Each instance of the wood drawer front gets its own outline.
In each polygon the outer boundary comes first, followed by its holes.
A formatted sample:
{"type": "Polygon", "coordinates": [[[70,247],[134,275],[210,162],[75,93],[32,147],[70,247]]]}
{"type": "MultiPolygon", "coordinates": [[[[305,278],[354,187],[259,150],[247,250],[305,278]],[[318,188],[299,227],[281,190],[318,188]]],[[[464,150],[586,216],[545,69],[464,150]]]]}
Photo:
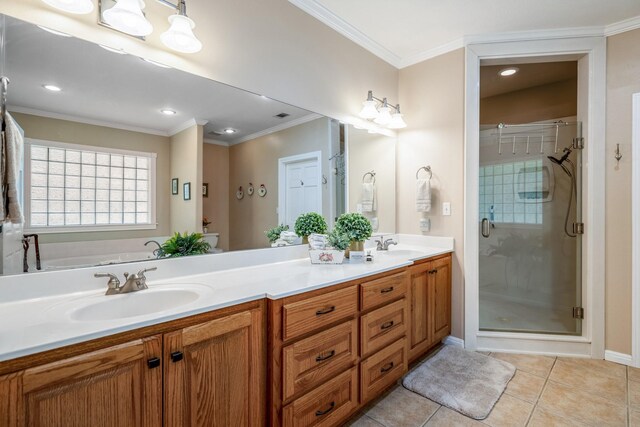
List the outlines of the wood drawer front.
{"type": "Polygon", "coordinates": [[[284,407],[283,412],[283,426],[334,426],[346,418],[358,405],[358,382],[357,367],[352,368],[284,407]]]}
{"type": "Polygon", "coordinates": [[[357,292],[357,284],[353,286],[296,302],[283,305],[283,340],[286,341],[292,338],[299,336],[340,320],[357,314],[358,297],[357,292]]]}
{"type": "Polygon", "coordinates": [[[408,365],[406,343],[406,338],[402,338],[394,343],[365,360],[361,364],[361,402],[363,403],[375,397],[382,391],[400,378],[407,370],[408,365]]]}
{"type": "Polygon", "coordinates": [[[387,303],[394,300],[406,296],[408,286],[407,284],[408,276],[406,272],[403,272],[361,284],[360,292],[361,304],[361,310],[367,310],[387,303]]]}
{"type": "Polygon", "coordinates": [[[283,352],[283,400],[287,400],[296,394],[307,391],[314,386],[334,376],[355,363],[357,359],[357,320],[354,319],[284,347],[283,352]]]}
{"type": "Polygon", "coordinates": [[[406,300],[403,299],[373,311],[361,317],[361,356],[365,356],[395,341],[406,334],[407,326],[407,319],[406,300]]]}

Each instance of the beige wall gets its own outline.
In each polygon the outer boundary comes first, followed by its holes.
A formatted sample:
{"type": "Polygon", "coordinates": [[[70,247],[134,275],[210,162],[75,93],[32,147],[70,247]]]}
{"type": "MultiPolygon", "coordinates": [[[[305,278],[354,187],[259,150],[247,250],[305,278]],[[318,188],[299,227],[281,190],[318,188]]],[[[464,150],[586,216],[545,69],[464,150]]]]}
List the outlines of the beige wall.
{"type": "Polygon", "coordinates": [[[170,232],[170,213],[166,207],[169,203],[170,192],[168,187],[171,158],[169,138],[165,137],[118,129],[38,116],[19,113],[12,113],[16,120],[25,131],[25,137],[30,138],[61,142],[144,152],[157,152],[156,167],[156,193],[157,229],[151,230],[84,232],[43,234],[39,240],[43,243],[120,239],[165,236],[170,232]]]}
{"type": "MultiPolygon", "coordinates": [[[[230,147],[229,158],[230,162],[229,195],[229,249],[234,250],[267,247],[268,243],[263,231],[278,225],[278,159],[284,157],[316,151],[322,151],[322,167],[324,176],[328,176],[328,156],[330,129],[328,118],[320,118],[315,120],[230,147]],[[256,189],[263,183],[269,191],[265,197],[258,197],[257,192],[252,196],[246,195],[246,189],[251,181],[256,189]],[[241,185],[245,191],[243,200],[238,200],[234,194],[241,185]]],[[[323,184],[323,215],[328,219],[328,186],[323,184]]]]}
{"type": "MultiPolygon", "coordinates": [[[[179,195],[171,195],[170,209],[171,215],[170,229],[171,233],[202,232],[202,199],[202,190],[203,126],[195,125],[171,137],[171,178],[179,178],[179,195]],[[191,200],[184,200],[184,184],[191,182],[191,200]]],[[[170,179],[165,184],[170,188],[170,179]]],[[[162,182],[159,182],[159,188],[162,188],[162,182]]]]}
{"type": "Polygon", "coordinates": [[[399,233],[420,234],[419,223],[420,214],[415,211],[415,172],[422,166],[431,165],[433,172],[432,184],[433,198],[432,208],[430,215],[432,226],[430,236],[453,236],[455,240],[455,251],[453,260],[452,321],[452,335],[462,338],[464,327],[464,287],[462,267],[463,263],[463,207],[464,111],[464,50],[460,49],[401,70],[399,88],[402,107],[408,127],[399,133],[397,148],[397,228],[399,233]],[[452,216],[441,216],[441,204],[446,201],[451,202],[452,216]]]}
{"type": "MultiPolygon", "coordinates": [[[[349,212],[357,212],[357,205],[361,202],[362,180],[364,174],[373,170],[376,174],[377,200],[377,213],[364,213],[368,218],[378,217],[378,228],[374,232],[395,233],[396,225],[396,190],[395,185],[396,167],[395,160],[396,138],[377,134],[370,134],[365,130],[361,130],[348,126],[348,166],[347,170],[349,175],[349,212]]],[[[368,177],[367,182],[372,178],[368,177]]]]}
{"type": "Polygon", "coordinates": [[[216,232],[220,234],[217,247],[225,250],[229,250],[229,147],[211,144],[204,144],[203,149],[203,183],[208,183],[209,196],[203,199],[203,216],[212,222],[209,226],[209,232],[216,232]]]}

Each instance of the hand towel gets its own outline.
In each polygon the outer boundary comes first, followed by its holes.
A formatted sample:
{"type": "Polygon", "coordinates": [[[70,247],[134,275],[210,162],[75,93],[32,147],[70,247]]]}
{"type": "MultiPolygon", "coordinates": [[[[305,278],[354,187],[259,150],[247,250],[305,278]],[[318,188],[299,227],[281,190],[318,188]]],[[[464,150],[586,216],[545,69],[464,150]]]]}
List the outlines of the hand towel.
{"type": "Polygon", "coordinates": [[[362,191],[361,198],[362,212],[374,212],[377,210],[377,206],[376,187],[374,183],[362,183],[362,191]]]}
{"type": "Polygon", "coordinates": [[[21,190],[18,186],[21,167],[24,139],[22,131],[11,115],[7,112],[5,112],[4,120],[5,124],[5,131],[3,132],[2,151],[2,159],[4,172],[2,178],[2,195],[0,202],[0,222],[8,222],[19,224],[23,222],[23,218],[19,195],[21,190]]]}
{"type": "Polygon", "coordinates": [[[416,206],[417,212],[429,212],[431,208],[431,192],[430,179],[418,179],[416,189],[416,206]]]}
{"type": "Polygon", "coordinates": [[[317,234],[313,233],[315,234],[311,234],[308,238],[309,245],[311,249],[318,249],[322,250],[326,248],[328,244],[327,240],[327,236],[323,234],[317,234]]]}

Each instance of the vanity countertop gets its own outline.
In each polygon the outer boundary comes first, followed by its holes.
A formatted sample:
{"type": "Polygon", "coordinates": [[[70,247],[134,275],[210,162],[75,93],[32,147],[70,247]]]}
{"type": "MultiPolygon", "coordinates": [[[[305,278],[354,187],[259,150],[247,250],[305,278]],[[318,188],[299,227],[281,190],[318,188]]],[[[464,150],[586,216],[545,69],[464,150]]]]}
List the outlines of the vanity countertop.
{"type": "MultiPolygon", "coordinates": [[[[135,298],[143,303],[146,291],[120,295],[104,296],[105,289],[19,300],[0,304],[0,362],[147,326],[161,323],[247,302],[265,298],[277,299],[408,266],[416,260],[453,252],[452,248],[401,245],[392,249],[386,253],[374,251],[374,262],[334,265],[311,265],[308,258],[178,277],[166,280],[154,280],[150,277],[147,282],[150,290],[160,293],[169,291],[164,300],[171,299],[171,290],[195,289],[199,294],[198,298],[176,307],[168,309],[135,316],[116,318],[109,318],[110,310],[106,310],[107,317],[89,321],[74,319],[74,313],[91,303],[100,303],[135,298]]],[[[157,301],[164,301],[162,296],[157,301]]]]}

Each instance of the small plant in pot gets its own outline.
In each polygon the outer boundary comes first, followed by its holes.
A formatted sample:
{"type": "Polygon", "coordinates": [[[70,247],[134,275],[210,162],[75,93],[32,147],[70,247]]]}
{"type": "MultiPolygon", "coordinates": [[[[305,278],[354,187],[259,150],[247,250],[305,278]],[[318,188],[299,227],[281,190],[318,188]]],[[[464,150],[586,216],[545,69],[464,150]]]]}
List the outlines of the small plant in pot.
{"type": "Polygon", "coordinates": [[[193,233],[189,234],[186,232],[183,234],[176,232],[173,236],[166,241],[161,247],[159,251],[158,257],[178,257],[194,255],[205,254],[210,250],[211,246],[208,242],[204,241],[204,236],[200,233],[193,233]]]}
{"type": "Polygon", "coordinates": [[[350,241],[349,249],[345,255],[349,258],[349,251],[364,251],[364,242],[371,237],[373,230],[370,222],[364,215],[357,213],[345,213],[339,217],[336,223],[336,228],[338,231],[347,235],[350,241]]]}
{"type": "Polygon", "coordinates": [[[311,212],[300,215],[297,219],[294,226],[294,230],[297,235],[303,238],[303,243],[308,243],[308,236],[315,233],[318,234],[324,234],[327,230],[327,224],[323,216],[315,212],[311,212]]]}
{"type": "Polygon", "coordinates": [[[326,235],[326,244],[324,247],[315,249],[311,247],[309,251],[311,262],[313,264],[342,264],[345,256],[345,250],[350,244],[350,240],[349,236],[339,230],[335,229],[332,232],[326,235]]]}
{"type": "Polygon", "coordinates": [[[264,232],[269,242],[269,243],[273,243],[277,241],[279,239],[282,232],[285,231],[289,230],[289,226],[287,225],[282,224],[264,232]]]}

